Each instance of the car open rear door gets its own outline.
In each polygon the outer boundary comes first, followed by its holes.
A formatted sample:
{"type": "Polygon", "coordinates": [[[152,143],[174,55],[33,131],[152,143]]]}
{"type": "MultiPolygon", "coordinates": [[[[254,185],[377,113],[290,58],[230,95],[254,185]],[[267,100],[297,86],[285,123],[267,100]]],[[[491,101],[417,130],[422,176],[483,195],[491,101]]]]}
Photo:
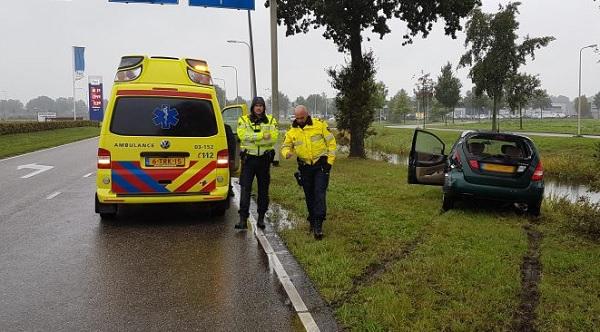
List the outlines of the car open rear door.
{"type": "Polygon", "coordinates": [[[432,133],[419,129],[415,129],[412,142],[411,150],[409,155],[408,178],[408,183],[413,184],[438,185],[440,186],[444,184],[444,174],[447,157],[444,153],[445,145],[442,140],[432,133]]]}
{"type": "MultiPolygon", "coordinates": [[[[228,125],[231,131],[228,135],[233,135],[234,138],[228,137],[229,154],[230,160],[230,171],[232,176],[239,176],[240,168],[240,142],[237,136],[237,128],[238,120],[240,116],[249,114],[248,113],[246,104],[239,104],[237,105],[231,105],[227,106],[222,110],[223,120],[227,128],[228,125]],[[234,146],[229,146],[231,143],[234,146]]],[[[230,130],[226,128],[227,132],[230,130]]]]}

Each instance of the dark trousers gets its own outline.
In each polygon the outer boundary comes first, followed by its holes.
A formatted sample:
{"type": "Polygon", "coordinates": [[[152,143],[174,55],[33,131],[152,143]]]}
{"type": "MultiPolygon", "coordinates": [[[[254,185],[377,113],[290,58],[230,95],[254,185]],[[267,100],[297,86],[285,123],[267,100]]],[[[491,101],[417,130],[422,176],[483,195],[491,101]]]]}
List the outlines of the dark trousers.
{"type": "Polygon", "coordinates": [[[301,174],[306,201],[306,203],[309,214],[308,218],[311,224],[318,221],[320,225],[326,218],[326,192],[329,180],[329,173],[325,173],[320,165],[304,165],[299,167],[301,174]]]}
{"type": "Polygon", "coordinates": [[[259,157],[248,155],[243,162],[243,165],[240,177],[240,183],[241,191],[239,216],[243,218],[248,218],[249,216],[250,199],[253,180],[256,175],[258,186],[258,193],[257,202],[259,215],[264,215],[268,209],[269,199],[270,169],[270,161],[268,157],[264,156],[259,157]]]}

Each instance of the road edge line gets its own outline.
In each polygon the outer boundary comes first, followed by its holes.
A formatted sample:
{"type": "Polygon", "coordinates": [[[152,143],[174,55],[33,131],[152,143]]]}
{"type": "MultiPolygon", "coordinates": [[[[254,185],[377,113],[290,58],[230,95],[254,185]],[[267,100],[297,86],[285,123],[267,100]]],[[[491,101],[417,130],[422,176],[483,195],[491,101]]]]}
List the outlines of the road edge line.
{"type": "MultiPolygon", "coordinates": [[[[265,235],[263,231],[256,227],[256,221],[251,213],[248,219],[250,223],[254,234],[269,259],[269,261],[273,263],[273,267],[280,283],[284,289],[303,325],[306,331],[311,332],[321,332],[314,318],[306,306],[300,295],[273,249],[268,239],[265,235]]],[[[240,197],[239,184],[234,184],[233,188],[236,197],[240,197]]]]}

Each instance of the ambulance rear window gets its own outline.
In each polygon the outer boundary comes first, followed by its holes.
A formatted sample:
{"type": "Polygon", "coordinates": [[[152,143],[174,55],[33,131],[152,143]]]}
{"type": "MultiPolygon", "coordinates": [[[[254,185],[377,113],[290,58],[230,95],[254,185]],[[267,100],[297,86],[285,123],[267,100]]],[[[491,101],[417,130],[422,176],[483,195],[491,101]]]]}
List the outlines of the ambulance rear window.
{"type": "Polygon", "coordinates": [[[202,137],[217,135],[217,124],[211,101],[198,99],[151,97],[119,97],[116,102],[111,121],[110,131],[115,134],[131,136],[202,137]]]}

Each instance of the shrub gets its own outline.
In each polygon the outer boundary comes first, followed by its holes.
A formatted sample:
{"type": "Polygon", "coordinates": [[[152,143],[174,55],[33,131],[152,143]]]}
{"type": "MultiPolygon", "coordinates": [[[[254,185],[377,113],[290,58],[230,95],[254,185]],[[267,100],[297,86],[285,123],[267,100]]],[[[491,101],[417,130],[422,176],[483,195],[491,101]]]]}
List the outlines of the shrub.
{"type": "Polygon", "coordinates": [[[560,218],[563,222],[564,227],[571,230],[576,233],[596,241],[600,241],[600,203],[591,203],[588,197],[580,197],[574,204],[564,197],[550,201],[551,208],[557,213],[561,214],[565,218],[560,218]]]}
{"type": "Polygon", "coordinates": [[[95,127],[99,126],[100,123],[86,120],[81,120],[79,121],[60,121],[38,122],[0,122],[0,135],[35,132],[39,131],[60,129],[67,128],[82,127],[91,126],[95,127]]]}

